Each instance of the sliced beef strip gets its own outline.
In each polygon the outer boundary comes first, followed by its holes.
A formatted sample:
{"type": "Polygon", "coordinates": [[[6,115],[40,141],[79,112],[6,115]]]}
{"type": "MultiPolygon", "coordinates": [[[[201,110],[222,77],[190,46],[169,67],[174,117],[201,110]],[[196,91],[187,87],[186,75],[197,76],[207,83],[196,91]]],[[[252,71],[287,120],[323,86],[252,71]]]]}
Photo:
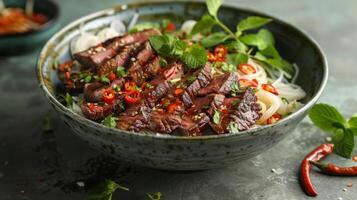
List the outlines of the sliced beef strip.
{"type": "Polygon", "coordinates": [[[179,61],[172,61],[164,70],[163,75],[166,80],[172,80],[181,78],[184,74],[184,70],[183,63],[179,61]]]}
{"type": "Polygon", "coordinates": [[[137,85],[141,85],[146,79],[146,76],[144,76],[144,69],[149,60],[154,56],[154,52],[149,42],[148,41],[143,44],[142,48],[138,54],[137,54],[135,59],[131,60],[131,61],[127,70],[129,75],[129,77],[131,77],[133,81],[137,83],[137,85]]]}
{"type": "Polygon", "coordinates": [[[105,104],[101,105],[97,103],[88,103],[84,102],[81,106],[81,108],[83,115],[87,118],[92,120],[97,121],[101,120],[113,113],[114,109],[114,105],[105,104]]]}
{"type": "Polygon", "coordinates": [[[181,116],[180,116],[176,114],[163,113],[159,112],[153,112],[151,115],[150,120],[148,120],[148,128],[152,131],[161,133],[165,134],[169,134],[171,133],[181,125],[181,120],[182,122],[181,116]]]}
{"type": "Polygon", "coordinates": [[[210,122],[210,118],[204,113],[200,113],[200,114],[192,116],[193,115],[184,115],[182,119],[182,122],[179,128],[179,131],[181,135],[185,136],[189,136],[193,137],[195,136],[199,136],[203,135],[203,131],[209,123],[210,122]]]}
{"type": "Polygon", "coordinates": [[[121,48],[127,45],[135,43],[141,43],[148,40],[149,37],[155,35],[161,35],[160,31],[156,29],[148,29],[133,34],[129,34],[113,38],[103,43],[85,50],[85,51],[74,54],[74,58],[78,61],[83,65],[87,67],[93,67],[95,68],[101,66],[104,61],[114,57],[118,52],[121,48]]]}
{"type": "Polygon", "coordinates": [[[208,108],[207,112],[209,115],[209,116],[213,117],[215,111],[220,109],[224,104],[225,96],[221,94],[214,94],[212,101],[211,101],[209,109],[208,108]]]}
{"type": "Polygon", "coordinates": [[[155,106],[156,102],[166,95],[170,90],[172,86],[170,85],[168,81],[160,77],[158,78],[153,80],[148,83],[154,86],[154,88],[144,91],[144,98],[146,102],[147,105],[152,108],[155,106]]]}
{"type": "Polygon", "coordinates": [[[124,130],[130,131],[134,131],[136,132],[141,131],[147,127],[147,122],[142,114],[140,114],[133,116],[123,115],[119,116],[117,122],[117,128],[124,130]]]}
{"type": "Polygon", "coordinates": [[[101,76],[102,75],[108,74],[113,71],[119,66],[121,66],[125,65],[129,62],[130,58],[136,54],[137,54],[140,49],[140,47],[141,43],[135,43],[124,47],[123,48],[119,53],[112,58],[106,61],[101,65],[96,68],[97,74],[101,76]]]}
{"type": "Polygon", "coordinates": [[[123,78],[119,78],[115,80],[109,85],[106,85],[100,82],[96,82],[85,84],[83,94],[84,92],[84,97],[87,102],[102,102],[103,98],[103,94],[105,90],[111,89],[115,86],[120,87],[118,88],[123,88],[123,86],[125,81],[123,78]]]}
{"type": "Polygon", "coordinates": [[[228,133],[229,132],[229,128],[228,127],[230,123],[236,123],[239,131],[243,131],[248,129],[253,125],[255,124],[258,119],[259,119],[261,114],[260,113],[261,108],[259,104],[257,102],[257,98],[251,88],[247,88],[245,92],[243,97],[238,105],[231,112],[226,114],[222,114],[221,118],[221,122],[219,124],[215,124],[211,122],[210,124],[213,130],[218,134],[228,133]]]}
{"type": "Polygon", "coordinates": [[[193,102],[195,95],[196,97],[200,89],[205,87],[208,85],[212,78],[213,77],[212,72],[212,68],[210,63],[207,63],[199,72],[197,76],[197,78],[192,84],[188,86],[182,96],[182,100],[185,105],[185,106],[189,107],[193,105],[193,102]]]}
{"type": "Polygon", "coordinates": [[[238,73],[234,72],[230,72],[232,73],[226,73],[222,75],[214,77],[210,84],[208,86],[201,89],[197,92],[199,94],[197,95],[203,96],[212,93],[217,93],[226,95],[227,94],[231,93],[232,89],[231,89],[233,84],[237,84],[237,86],[239,81],[238,77],[238,73]]]}
{"type": "Polygon", "coordinates": [[[261,108],[260,106],[257,102],[257,98],[252,89],[248,88],[245,93],[242,100],[241,101],[238,105],[237,109],[233,111],[233,113],[229,116],[232,120],[232,122],[234,122],[238,125],[238,129],[241,131],[249,129],[252,125],[254,125],[261,115],[260,110],[261,112],[261,108]]]}

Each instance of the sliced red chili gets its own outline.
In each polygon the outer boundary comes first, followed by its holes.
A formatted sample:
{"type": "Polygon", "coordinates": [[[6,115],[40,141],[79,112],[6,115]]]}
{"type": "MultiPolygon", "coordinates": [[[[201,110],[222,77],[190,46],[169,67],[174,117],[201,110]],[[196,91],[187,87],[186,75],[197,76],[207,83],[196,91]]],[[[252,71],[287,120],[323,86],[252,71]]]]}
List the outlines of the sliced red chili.
{"type": "Polygon", "coordinates": [[[71,73],[68,71],[66,72],[65,73],[65,78],[67,81],[70,80],[71,73]]]}
{"type": "Polygon", "coordinates": [[[181,88],[176,88],[174,92],[175,96],[178,96],[184,92],[185,90],[181,88]]]}
{"type": "Polygon", "coordinates": [[[276,113],[274,114],[268,119],[267,120],[267,124],[273,124],[280,120],[282,117],[280,114],[276,113]]]}
{"type": "Polygon", "coordinates": [[[167,32],[171,32],[176,30],[176,27],[174,23],[172,22],[168,23],[168,24],[164,31],[167,32]]]}
{"type": "Polygon", "coordinates": [[[262,84],[262,89],[271,93],[277,95],[279,94],[276,88],[270,84],[262,84]]]}
{"type": "Polygon", "coordinates": [[[135,90],[130,90],[132,91],[129,91],[125,94],[124,99],[126,103],[130,104],[134,104],[138,102],[139,102],[140,98],[141,95],[139,91],[135,90]]]}
{"type": "Polygon", "coordinates": [[[180,108],[180,104],[176,103],[171,103],[171,104],[167,106],[167,109],[168,113],[172,114],[173,113],[178,109],[180,108]]]}
{"type": "Polygon", "coordinates": [[[109,89],[107,91],[106,89],[103,93],[103,101],[108,104],[112,104],[114,102],[115,98],[115,92],[113,90],[109,89]]]}
{"type": "Polygon", "coordinates": [[[111,81],[115,80],[116,78],[116,74],[112,72],[108,75],[108,79],[111,81]]]}
{"type": "Polygon", "coordinates": [[[161,106],[164,108],[165,108],[170,104],[170,100],[165,98],[162,98],[160,101],[161,106]]]}
{"type": "Polygon", "coordinates": [[[252,87],[255,88],[259,85],[258,81],[255,79],[249,80],[244,78],[240,78],[242,79],[239,79],[239,84],[240,88],[252,87]]]}
{"type": "Polygon", "coordinates": [[[209,62],[216,62],[217,59],[215,55],[209,51],[207,53],[207,58],[209,62]]]}
{"type": "Polygon", "coordinates": [[[238,67],[241,72],[247,75],[256,73],[256,69],[251,65],[246,63],[244,64],[240,64],[238,67]]]}
{"type": "Polygon", "coordinates": [[[124,86],[125,90],[128,91],[136,90],[136,86],[137,87],[135,82],[131,81],[127,81],[124,86]]]}
{"type": "Polygon", "coordinates": [[[227,52],[228,54],[228,50],[225,46],[224,48],[224,45],[219,45],[215,47],[214,53],[217,58],[221,59],[225,59],[227,52]]]}

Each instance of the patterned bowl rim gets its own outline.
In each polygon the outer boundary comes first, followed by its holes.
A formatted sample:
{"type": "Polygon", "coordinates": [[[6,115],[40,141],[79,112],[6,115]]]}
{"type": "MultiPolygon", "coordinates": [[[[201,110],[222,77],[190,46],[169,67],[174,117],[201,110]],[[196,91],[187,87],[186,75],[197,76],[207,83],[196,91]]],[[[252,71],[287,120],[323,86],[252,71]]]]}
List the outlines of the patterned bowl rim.
{"type": "MultiPolygon", "coordinates": [[[[284,118],[275,124],[265,125],[235,133],[228,133],[217,135],[209,135],[192,137],[186,136],[176,136],[160,134],[140,132],[134,132],[111,128],[90,120],[76,113],[59,102],[51,93],[45,85],[45,79],[42,74],[42,67],[44,66],[47,56],[53,48],[54,40],[80,24],[81,23],[93,20],[99,17],[105,16],[109,16],[124,10],[141,7],[144,6],[166,4],[173,1],[168,0],[163,1],[145,2],[140,2],[125,4],[120,4],[108,9],[104,9],[82,17],[74,21],[67,25],[51,37],[43,47],[39,55],[37,62],[37,74],[41,89],[44,91],[45,95],[50,101],[54,102],[55,106],[59,107],[74,119],[81,123],[88,123],[99,128],[107,129],[113,131],[117,134],[130,134],[140,137],[148,137],[160,139],[189,140],[216,139],[234,137],[246,137],[252,135],[256,136],[265,133],[262,130],[271,128],[278,125],[283,124],[293,119],[309,110],[317,101],[321,95],[327,83],[328,77],[328,63],[323,51],[316,41],[304,31],[291,24],[269,15],[252,9],[229,5],[224,5],[221,7],[238,9],[273,19],[274,22],[287,27],[306,39],[317,51],[318,55],[322,61],[322,65],[323,73],[321,83],[318,90],[310,100],[295,112],[284,118]]],[[[201,5],[205,2],[196,2],[180,1],[177,3],[201,5]]]]}

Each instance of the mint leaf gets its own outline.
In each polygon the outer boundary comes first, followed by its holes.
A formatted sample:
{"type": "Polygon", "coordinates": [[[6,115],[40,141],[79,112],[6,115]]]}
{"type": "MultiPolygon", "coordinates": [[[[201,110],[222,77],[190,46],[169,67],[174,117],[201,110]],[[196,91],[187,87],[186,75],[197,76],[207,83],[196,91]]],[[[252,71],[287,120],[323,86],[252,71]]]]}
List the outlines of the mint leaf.
{"type": "Polygon", "coordinates": [[[209,14],[214,17],[217,18],[217,14],[220,6],[222,5],[223,1],[224,0],[206,0],[206,3],[209,14]]]}
{"type": "Polygon", "coordinates": [[[229,63],[236,66],[240,64],[247,63],[248,61],[248,56],[246,54],[236,53],[234,54],[228,54],[227,57],[229,63]]]}
{"type": "Polygon", "coordinates": [[[221,113],[220,112],[216,110],[213,117],[213,121],[215,124],[219,124],[221,119],[220,120],[221,116],[221,113]]]}
{"type": "Polygon", "coordinates": [[[339,155],[346,158],[351,158],[353,152],[354,146],[354,136],[353,132],[349,129],[346,129],[345,131],[342,129],[338,129],[332,136],[332,140],[334,144],[334,152],[339,155]]]}
{"type": "Polygon", "coordinates": [[[257,28],[266,24],[273,20],[272,19],[260,17],[254,16],[250,17],[248,17],[240,21],[237,26],[237,32],[236,34],[238,38],[242,33],[243,31],[257,28]]]}
{"type": "Polygon", "coordinates": [[[333,132],[338,130],[339,129],[344,128],[344,125],[346,121],[344,117],[338,112],[336,108],[327,104],[317,104],[313,106],[309,112],[309,116],[311,120],[314,124],[315,125],[323,130],[333,132]]]}
{"type": "Polygon", "coordinates": [[[114,117],[111,115],[109,116],[107,116],[102,122],[102,124],[108,127],[114,128],[116,127],[118,118],[114,117]]]}
{"type": "Polygon", "coordinates": [[[218,24],[217,23],[212,17],[212,16],[206,14],[201,17],[201,18],[195,25],[192,30],[190,34],[193,35],[200,33],[205,34],[210,33],[214,25],[218,24]]]}
{"type": "Polygon", "coordinates": [[[161,55],[166,56],[181,56],[188,45],[183,41],[179,40],[179,39],[172,35],[166,34],[167,35],[162,35],[154,36],[150,37],[149,40],[151,45],[155,50],[155,51],[161,55]]]}
{"type": "Polygon", "coordinates": [[[110,180],[105,180],[105,181],[101,183],[97,186],[96,187],[91,189],[87,194],[85,200],[112,200],[112,196],[113,194],[118,188],[124,190],[128,191],[129,189],[125,187],[121,186],[114,182],[110,180]]]}
{"type": "Polygon", "coordinates": [[[226,36],[228,35],[222,32],[217,32],[212,34],[207,37],[203,38],[201,41],[202,46],[204,46],[206,48],[212,47],[224,42],[226,40],[231,36],[226,36]]]}
{"type": "Polygon", "coordinates": [[[193,68],[193,69],[201,67],[206,64],[207,60],[207,51],[203,48],[196,44],[194,44],[192,45],[186,49],[181,58],[184,63],[189,67],[193,68]]]}

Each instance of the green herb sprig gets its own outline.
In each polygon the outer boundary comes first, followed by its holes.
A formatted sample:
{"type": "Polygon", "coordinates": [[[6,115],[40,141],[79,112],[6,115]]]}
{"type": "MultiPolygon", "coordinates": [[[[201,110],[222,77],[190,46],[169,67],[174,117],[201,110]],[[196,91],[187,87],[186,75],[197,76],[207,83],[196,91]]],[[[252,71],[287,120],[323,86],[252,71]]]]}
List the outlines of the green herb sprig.
{"type": "Polygon", "coordinates": [[[127,188],[118,184],[113,181],[109,180],[105,180],[105,181],[101,183],[94,188],[91,189],[86,196],[85,200],[112,200],[113,193],[118,189],[123,189],[121,190],[129,191],[129,188],[127,188]]]}
{"type": "MultiPolygon", "coordinates": [[[[294,71],[292,65],[281,57],[275,47],[275,41],[272,33],[266,29],[262,29],[255,33],[245,34],[245,31],[256,29],[272,21],[272,19],[255,16],[248,17],[242,20],[237,24],[235,33],[219,20],[218,11],[224,0],[206,0],[209,15],[203,15],[193,28],[191,34],[192,35],[199,33],[205,35],[212,32],[213,27],[218,26],[225,32],[219,32],[213,33],[204,38],[201,42],[204,47],[209,48],[221,43],[225,43],[228,49],[235,51],[234,55],[239,58],[244,58],[237,60],[233,63],[235,64],[240,63],[249,57],[264,63],[266,64],[265,66],[270,68],[284,71],[284,75],[288,78],[291,78],[291,75],[294,71]],[[253,51],[254,55],[251,55],[253,51]]],[[[229,62],[234,61],[229,58],[229,62]]]]}
{"type": "Polygon", "coordinates": [[[159,55],[167,57],[175,57],[180,59],[184,62],[187,67],[195,69],[204,66],[207,61],[207,54],[206,50],[202,47],[196,44],[190,46],[185,42],[172,35],[168,34],[153,36],[149,39],[151,45],[159,55]]]}
{"type": "Polygon", "coordinates": [[[315,104],[309,112],[309,116],[311,120],[315,125],[321,129],[330,133],[332,137],[332,141],[335,146],[334,149],[335,153],[339,155],[347,158],[351,158],[355,146],[354,141],[354,136],[357,136],[357,115],[353,116],[349,119],[344,118],[340,112],[334,107],[330,105],[320,103],[322,104],[315,104]]]}

